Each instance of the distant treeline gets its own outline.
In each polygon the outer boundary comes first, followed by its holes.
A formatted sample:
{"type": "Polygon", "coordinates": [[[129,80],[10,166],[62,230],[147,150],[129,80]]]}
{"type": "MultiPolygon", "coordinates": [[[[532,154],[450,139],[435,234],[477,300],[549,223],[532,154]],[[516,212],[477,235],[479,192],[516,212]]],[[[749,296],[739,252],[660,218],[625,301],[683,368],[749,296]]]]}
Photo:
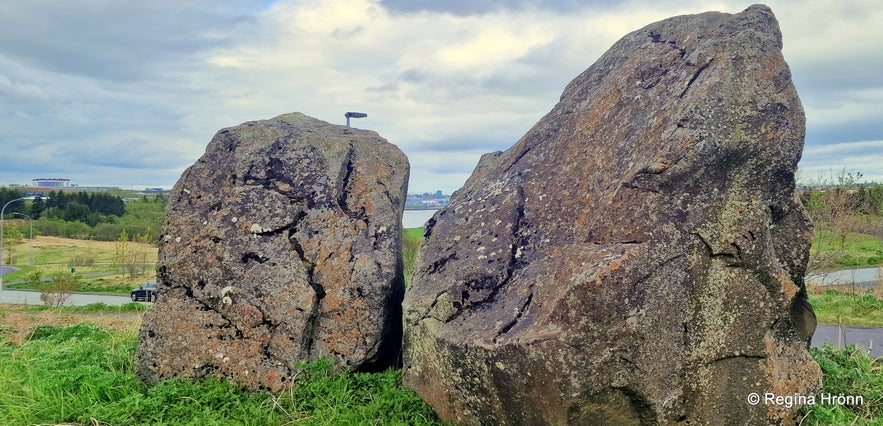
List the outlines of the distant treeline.
{"type": "Polygon", "coordinates": [[[839,185],[821,186],[804,188],[799,191],[800,198],[805,207],[811,211],[822,209],[838,208],[853,214],[859,214],[875,216],[883,216],[883,184],[837,184],[839,185]]]}
{"type": "MultiPolygon", "coordinates": [[[[125,204],[122,198],[107,193],[97,192],[69,192],[53,191],[48,194],[46,198],[36,198],[30,203],[21,202],[9,208],[10,212],[17,212],[29,215],[34,221],[43,217],[68,221],[78,221],[93,227],[102,222],[108,222],[108,216],[121,217],[125,212],[125,204]]],[[[24,192],[17,190],[3,189],[0,195],[0,201],[5,199],[4,204],[10,200],[25,196],[24,192]]]]}
{"type": "MultiPolygon", "coordinates": [[[[71,238],[113,241],[124,235],[143,240],[155,241],[160,231],[166,200],[162,195],[131,200],[127,203],[120,197],[112,194],[99,192],[72,192],[52,191],[44,198],[37,198],[32,201],[14,203],[5,209],[5,219],[22,219],[23,216],[11,214],[18,213],[31,217],[35,234],[71,238]]],[[[26,196],[24,192],[16,189],[0,188],[0,208],[9,201],[26,196]]]]}

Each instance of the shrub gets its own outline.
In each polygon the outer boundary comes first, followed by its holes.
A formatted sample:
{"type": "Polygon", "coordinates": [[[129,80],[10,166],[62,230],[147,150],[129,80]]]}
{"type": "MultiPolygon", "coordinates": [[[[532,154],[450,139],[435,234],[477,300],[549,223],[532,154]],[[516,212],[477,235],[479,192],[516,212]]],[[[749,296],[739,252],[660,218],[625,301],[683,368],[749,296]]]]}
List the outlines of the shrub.
{"type": "Polygon", "coordinates": [[[65,273],[58,273],[53,275],[52,280],[45,283],[40,282],[40,298],[43,303],[51,307],[58,307],[63,306],[74,292],[76,292],[80,285],[78,277],[65,273]]]}

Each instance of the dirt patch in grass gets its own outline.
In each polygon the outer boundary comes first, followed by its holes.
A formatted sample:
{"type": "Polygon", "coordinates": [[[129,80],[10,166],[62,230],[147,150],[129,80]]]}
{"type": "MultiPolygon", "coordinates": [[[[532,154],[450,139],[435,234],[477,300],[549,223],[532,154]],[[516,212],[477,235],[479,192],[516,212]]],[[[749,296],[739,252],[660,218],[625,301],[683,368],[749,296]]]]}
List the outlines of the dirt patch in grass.
{"type": "MultiPolygon", "coordinates": [[[[80,240],[49,236],[38,236],[33,239],[33,248],[67,247],[90,248],[106,250],[113,250],[115,242],[109,241],[80,240]]],[[[27,241],[22,244],[26,245],[27,241]]]]}
{"type": "Polygon", "coordinates": [[[137,331],[140,327],[143,314],[128,312],[119,313],[101,312],[66,312],[62,310],[48,310],[36,311],[32,308],[20,305],[0,305],[0,344],[9,345],[19,345],[28,339],[35,327],[42,325],[64,326],[87,322],[120,331],[137,331]]]}

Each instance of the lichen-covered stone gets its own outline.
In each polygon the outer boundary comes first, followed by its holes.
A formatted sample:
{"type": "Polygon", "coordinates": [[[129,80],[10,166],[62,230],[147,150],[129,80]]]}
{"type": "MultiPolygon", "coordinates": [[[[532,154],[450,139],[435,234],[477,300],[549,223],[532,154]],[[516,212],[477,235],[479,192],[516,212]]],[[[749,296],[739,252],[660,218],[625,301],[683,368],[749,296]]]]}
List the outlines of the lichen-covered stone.
{"type": "Polygon", "coordinates": [[[286,385],[298,362],[328,356],[341,369],[373,370],[398,362],[401,339],[401,300],[404,292],[401,253],[401,219],[410,167],[404,154],[375,133],[326,123],[300,114],[286,114],[270,120],[251,122],[217,132],[203,156],[183,174],[171,193],[160,243],[158,269],[159,301],[144,317],[137,354],[138,375],[152,382],[168,377],[225,377],[253,388],[279,389],[286,385]]]}
{"type": "Polygon", "coordinates": [[[425,228],[426,237],[405,301],[405,384],[418,392],[444,419],[460,424],[793,424],[797,407],[747,403],[748,394],[813,395],[819,390],[821,373],[806,348],[816,323],[803,284],[811,230],[804,211],[794,198],[794,173],[801,153],[805,126],[803,111],[781,52],[781,34],[771,10],[758,4],[738,14],[708,13],[666,19],[625,36],[566,88],[559,103],[509,150],[485,155],[466,184],[425,228]]]}

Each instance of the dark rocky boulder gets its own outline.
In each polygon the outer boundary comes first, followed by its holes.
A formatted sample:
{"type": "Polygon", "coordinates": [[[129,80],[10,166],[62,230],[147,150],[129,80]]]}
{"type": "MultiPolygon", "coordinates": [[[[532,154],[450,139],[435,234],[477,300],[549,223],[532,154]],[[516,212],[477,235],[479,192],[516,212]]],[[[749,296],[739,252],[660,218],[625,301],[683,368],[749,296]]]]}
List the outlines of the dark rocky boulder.
{"type": "Polygon", "coordinates": [[[203,156],[183,174],[171,193],[159,249],[158,275],[160,300],[144,317],[136,356],[138,374],[150,383],[168,377],[224,377],[253,388],[279,389],[286,385],[298,362],[328,356],[343,370],[374,370],[394,364],[400,359],[401,331],[401,302],[404,291],[401,252],[401,220],[410,165],[402,152],[373,132],[334,125],[299,114],[286,114],[270,120],[250,122],[217,132],[203,156]]]}
{"type": "Polygon", "coordinates": [[[404,380],[445,419],[460,424],[792,424],[798,408],[747,403],[749,394],[812,395],[820,389],[821,373],[806,347],[816,323],[802,283],[812,231],[804,211],[794,197],[794,175],[803,145],[805,117],[781,51],[781,34],[771,10],[758,4],[738,14],[710,13],[676,17],[649,25],[624,37],[566,88],[559,103],[509,150],[485,155],[466,184],[424,229],[426,237],[405,302],[404,380]]]}

